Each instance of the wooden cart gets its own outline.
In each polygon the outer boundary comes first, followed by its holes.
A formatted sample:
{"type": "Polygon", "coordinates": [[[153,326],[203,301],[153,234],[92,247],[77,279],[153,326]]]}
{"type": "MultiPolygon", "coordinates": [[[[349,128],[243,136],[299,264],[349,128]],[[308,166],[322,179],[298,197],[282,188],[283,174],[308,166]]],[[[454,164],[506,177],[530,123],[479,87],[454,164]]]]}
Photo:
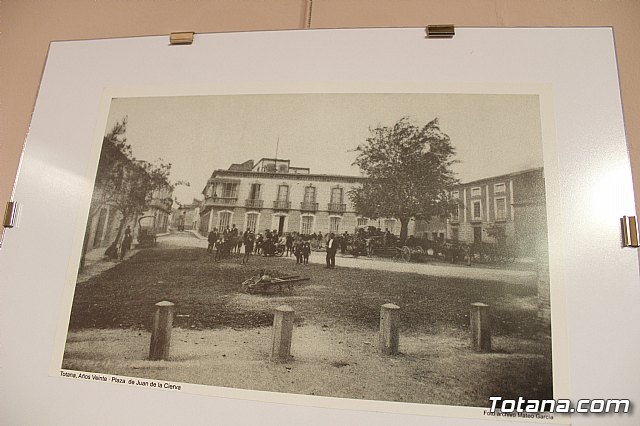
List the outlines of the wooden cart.
{"type": "Polygon", "coordinates": [[[274,289],[281,293],[285,289],[290,292],[292,291],[295,285],[304,281],[308,281],[310,278],[301,277],[298,275],[294,275],[279,277],[271,277],[270,275],[261,273],[244,281],[242,284],[242,290],[250,294],[263,293],[267,293],[274,289]]]}

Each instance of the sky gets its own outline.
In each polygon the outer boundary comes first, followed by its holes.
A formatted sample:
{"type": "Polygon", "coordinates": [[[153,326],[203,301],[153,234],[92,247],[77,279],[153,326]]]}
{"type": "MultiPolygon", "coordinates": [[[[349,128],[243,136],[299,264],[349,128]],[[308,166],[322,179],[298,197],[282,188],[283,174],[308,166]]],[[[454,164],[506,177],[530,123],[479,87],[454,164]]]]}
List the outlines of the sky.
{"type": "Polygon", "coordinates": [[[232,164],[265,157],[278,158],[291,160],[291,166],[311,168],[311,173],[329,174],[360,175],[359,169],[352,164],[356,156],[354,149],[365,141],[374,127],[392,125],[405,115],[421,127],[437,117],[441,130],[449,136],[459,162],[453,168],[462,183],[543,165],[539,99],[537,95],[483,94],[277,94],[272,95],[224,95],[120,98],[112,100],[105,134],[111,129],[114,123],[128,116],[127,139],[136,158],[152,162],[160,159],[172,163],[171,181],[189,181],[190,187],[179,186],[173,194],[181,204],[189,204],[193,198],[203,199],[201,192],[214,169],[226,169],[232,164]]]}

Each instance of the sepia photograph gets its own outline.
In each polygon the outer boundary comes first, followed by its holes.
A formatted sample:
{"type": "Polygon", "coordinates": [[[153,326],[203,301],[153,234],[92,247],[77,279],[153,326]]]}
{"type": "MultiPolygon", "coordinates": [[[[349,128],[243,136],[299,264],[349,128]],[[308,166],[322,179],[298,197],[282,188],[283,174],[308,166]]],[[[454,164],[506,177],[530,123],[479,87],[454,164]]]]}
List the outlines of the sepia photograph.
{"type": "Polygon", "coordinates": [[[78,266],[61,369],[215,387],[332,398],[457,407],[490,407],[490,398],[554,399],[554,380],[549,265],[541,100],[533,94],[426,93],[277,94],[128,97],[112,98],[103,135],[78,266]]]}

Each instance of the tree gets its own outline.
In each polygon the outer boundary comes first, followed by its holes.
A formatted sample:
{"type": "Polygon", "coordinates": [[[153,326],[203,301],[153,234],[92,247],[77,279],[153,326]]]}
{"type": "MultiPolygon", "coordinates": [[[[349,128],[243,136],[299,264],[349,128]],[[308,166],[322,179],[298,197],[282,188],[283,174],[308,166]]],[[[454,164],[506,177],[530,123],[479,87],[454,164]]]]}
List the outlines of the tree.
{"type": "Polygon", "coordinates": [[[164,189],[172,192],[173,188],[169,181],[169,176],[171,167],[171,163],[165,164],[163,163],[155,164],[144,161],[132,159],[127,166],[121,184],[117,193],[111,198],[110,205],[114,207],[120,212],[122,216],[119,228],[118,227],[117,238],[119,239],[126,223],[138,216],[148,209],[150,204],[153,200],[154,192],[164,189]]]}
{"type": "MultiPolygon", "coordinates": [[[[134,158],[126,137],[127,117],[125,116],[121,121],[117,122],[109,132],[104,136],[96,176],[93,195],[91,201],[88,221],[89,225],[94,216],[105,206],[113,207],[121,213],[121,219],[115,240],[119,239],[126,223],[148,209],[155,192],[164,189],[170,194],[176,185],[171,183],[169,179],[171,163],[152,163],[134,158]]],[[[85,232],[83,252],[81,259],[81,270],[84,265],[85,256],[89,237],[89,226],[85,232]]],[[[170,209],[172,202],[171,197],[165,201],[170,209]]],[[[187,182],[178,183],[189,186],[187,182]]]]}
{"type": "Polygon", "coordinates": [[[421,127],[415,124],[407,117],[403,117],[390,127],[378,127],[370,130],[370,134],[365,143],[356,148],[358,155],[354,162],[368,179],[361,186],[350,191],[349,195],[359,213],[370,218],[391,217],[398,219],[401,223],[400,240],[406,240],[410,218],[429,220],[433,217],[446,217],[455,203],[450,199],[448,189],[457,182],[451,167],[455,162],[455,151],[448,136],[441,131],[437,118],[421,127]]]}
{"type": "Polygon", "coordinates": [[[89,215],[89,221],[105,206],[111,204],[118,195],[122,187],[126,169],[130,162],[132,157],[130,145],[127,144],[126,131],[128,119],[126,115],[122,120],[116,123],[108,133],[104,136],[95,181],[94,190],[91,201],[89,215]]]}

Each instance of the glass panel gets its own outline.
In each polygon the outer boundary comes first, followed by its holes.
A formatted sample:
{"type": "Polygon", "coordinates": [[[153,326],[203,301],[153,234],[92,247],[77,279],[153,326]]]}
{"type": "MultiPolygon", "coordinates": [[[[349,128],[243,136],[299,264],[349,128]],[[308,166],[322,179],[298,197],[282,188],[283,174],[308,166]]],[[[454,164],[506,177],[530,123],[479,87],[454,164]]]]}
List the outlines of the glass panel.
{"type": "Polygon", "coordinates": [[[474,219],[478,219],[481,218],[481,203],[479,202],[474,202],[473,207],[473,217],[474,219]]]}
{"type": "Polygon", "coordinates": [[[312,233],[313,223],[313,219],[315,219],[311,216],[303,216],[302,219],[302,226],[301,233],[307,235],[308,235],[312,233]]]}
{"type": "Polygon", "coordinates": [[[231,183],[224,183],[223,186],[223,192],[222,197],[225,198],[236,198],[236,190],[237,184],[231,183]]]}
{"type": "Polygon", "coordinates": [[[229,225],[231,216],[231,212],[221,212],[220,214],[219,229],[220,231],[224,231],[229,225]]]}
{"type": "Polygon", "coordinates": [[[307,203],[314,203],[315,201],[315,192],[316,188],[314,187],[305,187],[304,202],[307,203]]]}
{"type": "Polygon", "coordinates": [[[278,191],[278,201],[288,201],[288,193],[289,187],[286,185],[280,185],[278,191]]]}
{"type": "Polygon", "coordinates": [[[330,218],[330,232],[331,232],[335,234],[339,233],[340,218],[335,217],[331,217],[333,218],[330,218]]]}
{"type": "Polygon", "coordinates": [[[247,217],[247,223],[246,228],[254,232],[256,231],[257,222],[258,214],[252,213],[254,214],[248,214],[247,217]]]}
{"type": "Polygon", "coordinates": [[[342,192],[343,192],[342,188],[333,188],[331,192],[331,203],[334,204],[342,204],[342,192]]]}
{"type": "Polygon", "coordinates": [[[259,184],[252,184],[251,186],[250,195],[250,199],[253,200],[259,200],[260,198],[260,193],[261,185],[259,184]]]}

